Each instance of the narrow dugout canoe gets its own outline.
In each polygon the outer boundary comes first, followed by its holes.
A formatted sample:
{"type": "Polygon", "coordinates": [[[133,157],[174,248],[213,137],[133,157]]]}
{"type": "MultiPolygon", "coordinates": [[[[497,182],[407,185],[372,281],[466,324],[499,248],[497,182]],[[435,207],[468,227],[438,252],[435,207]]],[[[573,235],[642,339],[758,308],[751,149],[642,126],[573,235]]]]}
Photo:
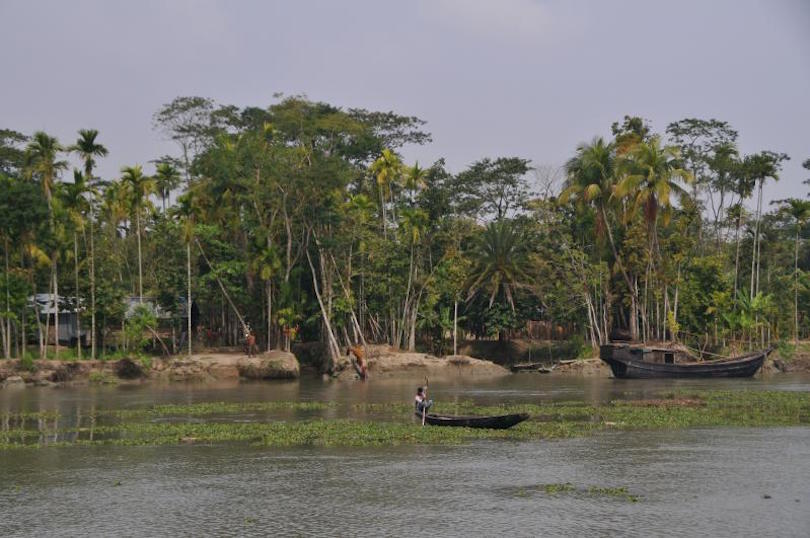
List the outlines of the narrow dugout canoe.
{"type": "MultiPolygon", "coordinates": [[[[506,429],[526,420],[529,418],[529,414],[525,413],[511,414],[495,416],[463,416],[443,415],[428,413],[425,418],[425,423],[436,426],[466,427],[475,428],[506,429]]],[[[415,415],[421,420],[422,414],[415,411],[415,415]]]]}

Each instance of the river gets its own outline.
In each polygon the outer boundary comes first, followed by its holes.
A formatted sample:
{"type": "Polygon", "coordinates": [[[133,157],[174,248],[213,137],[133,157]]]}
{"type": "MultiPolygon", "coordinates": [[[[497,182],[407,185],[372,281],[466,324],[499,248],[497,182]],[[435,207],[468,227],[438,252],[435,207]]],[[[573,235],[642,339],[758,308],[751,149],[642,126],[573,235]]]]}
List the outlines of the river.
{"type": "MultiPolygon", "coordinates": [[[[548,441],[478,441],[459,446],[414,446],[365,449],[271,449],[239,444],[144,447],[102,446],[10,450],[0,452],[0,536],[268,536],[379,536],[383,535],[480,536],[810,536],[810,427],[789,428],[730,428],[601,433],[591,437],[548,441]],[[590,492],[591,487],[625,489],[639,500],[631,503],[625,496],[590,492]],[[570,483],[573,491],[549,492],[542,485],[570,483]]],[[[294,382],[205,385],[160,385],[0,389],[0,412],[57,410],[68,419],[102,408],[129,409],[160,403],[240,402],[279,400],[358,402],[410,401],[420,377],[408,380],[372,380],[367,383],[336,383],[307,378],[294,382]]],[[[601,402],[616,398],[653,396],[669,389],[790,390],[810,393],[810,376],[784,375],[749,380],[645,381],[563,377],[521,374],[498,380],[431,380],[431,396],[438,401],[472,400],[478,403],[576,401],[601,402]]],[[[268,420],[266,416],[246,415],[239,420],[268,420]]]]}

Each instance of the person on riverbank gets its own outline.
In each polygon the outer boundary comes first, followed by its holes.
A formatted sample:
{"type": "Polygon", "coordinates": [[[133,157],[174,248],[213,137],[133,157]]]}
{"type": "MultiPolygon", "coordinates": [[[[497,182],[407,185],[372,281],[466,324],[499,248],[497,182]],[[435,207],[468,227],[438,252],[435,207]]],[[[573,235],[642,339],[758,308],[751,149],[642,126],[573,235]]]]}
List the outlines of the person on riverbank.
{"type": "Polygon", "coordinates": [[[432,400],[427,399],[427,394],[424,388],[420,386],[417,390],[415,397],[415,408],[418,413],[422,414],[428,412],[430,408],[434,404],[432,400]]]}
{"type": "Polygon", "coordinates": [[[363,347],[359,346],[352,346],[347,349],[347,355],[355,357],[355,366],[359,376],[361,380],[367,380],[367,369],[366,364],[364,360],[364,352],[363,347]]]}
{"type": "Polygon", "coordinates": [[[249,357],[254,357],[256,350],[256,339],[255,332],[251,329],[249,325],[246,325],[245,334],[245,342],[246,352],[249,357]]]}

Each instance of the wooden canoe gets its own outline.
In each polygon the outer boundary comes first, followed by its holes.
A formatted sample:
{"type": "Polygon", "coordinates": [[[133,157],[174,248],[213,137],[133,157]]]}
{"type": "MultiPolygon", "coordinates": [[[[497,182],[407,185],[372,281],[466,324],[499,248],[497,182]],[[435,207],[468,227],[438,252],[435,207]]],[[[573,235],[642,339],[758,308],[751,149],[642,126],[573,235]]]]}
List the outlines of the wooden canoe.
{"type": "Polygon", "coordinates": [[[674,356],[680,353],[666,349],[653,349],[625,344],[608,344],[600,347],[600,358],[609,365],[615,377],[633,379],[656,378],[711,378],[752,377],[762,365],[765,359],[772,350],[770,348],[727,359],[704,361],[698,361],[693,358],[677,361],[674,356]],[[651,360],[660,354],[664,360],[651,360]]]}
{"type": "MultiPolygon", "coordinates": [[[[529,414],[525,413],[511,414],[495,416],[463,416],[443,415],[428,413],[425,418],[425,423],[436,426],[466,427],[475,428],[506,429],[526,420],[529,418],[529,414]]],[[[422,415],[419,411],[414,413],[421,421],[422,415]]]]}

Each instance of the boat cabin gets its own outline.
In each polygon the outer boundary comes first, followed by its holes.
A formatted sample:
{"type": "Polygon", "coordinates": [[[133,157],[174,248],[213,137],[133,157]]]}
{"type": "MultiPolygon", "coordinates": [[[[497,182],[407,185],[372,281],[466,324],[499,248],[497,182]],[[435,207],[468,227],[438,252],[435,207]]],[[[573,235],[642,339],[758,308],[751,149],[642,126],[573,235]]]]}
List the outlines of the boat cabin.
{"type": "Polygon", "coordinates": [[[677,349],[620,343],[621,344],[611,344],[600,349],[600,356],[608,355],[612,357],[639,360],[650,363],[665,364],[676,364],[680,362],[690,362],[691,357],[686,353],[677,349]]]}

